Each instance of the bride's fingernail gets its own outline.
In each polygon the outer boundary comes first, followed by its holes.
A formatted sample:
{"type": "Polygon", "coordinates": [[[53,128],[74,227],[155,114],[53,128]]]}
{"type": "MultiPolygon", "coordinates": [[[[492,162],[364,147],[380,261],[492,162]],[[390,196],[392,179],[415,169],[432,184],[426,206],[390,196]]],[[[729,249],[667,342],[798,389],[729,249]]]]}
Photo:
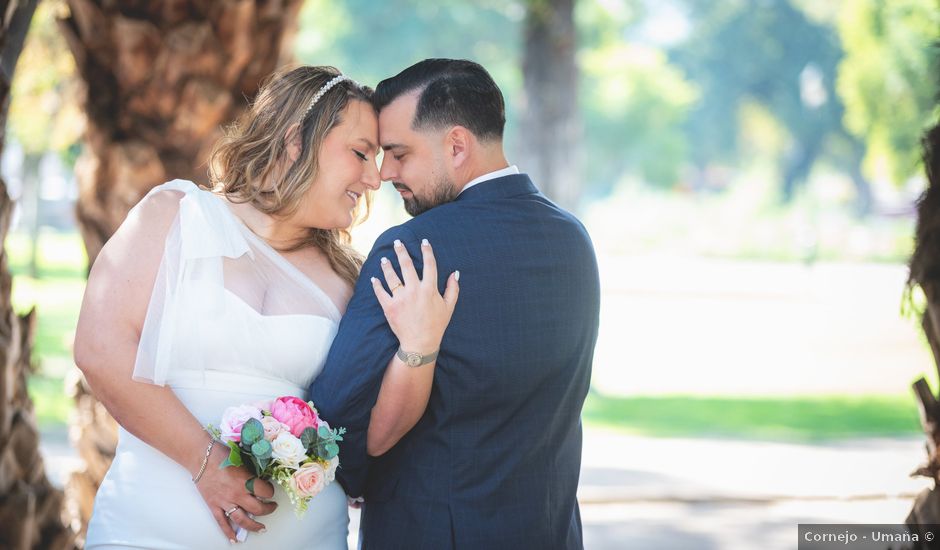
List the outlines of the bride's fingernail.
{"type": "Polygon", "coordinates": [[[394,242],[394,246],[397,248],[401,247],[402,245],[401,241],[397,239],[394,242]]]}
{"type": "Polygon", "coordinates": [[[455,271],[454,276],[455,281],[459,281],[460,275],[459,269],[458,271],[455,271]]]}
{"type": "Polygon", "coordinates": [[[266,533],[266,528],[262,528],[259,532],[260,533],[266,533]]]}
{"type": "Polygon", "coordinates": [[[389,260],[387,258],[383,257],[382,256],[381,260],[380,260],[383,265],[388,264],[389,260]]]}
{"type": "Polygon", "coordinates": [[[429,246],[429,242],[426,238],[422,240],[422,245],[425,246],[429,246]]]}
{"type": "Polygon", "coordinates": [[[374,283],[378,280],[374,277],[370,277],[370,281],[373,283],[374,283]]]}
{"type": "Polygon", "coordinates": [[[238,542],[234,539],[229,539],[230,546],[231,545],[233,545],[237,543],[238,542]]]}

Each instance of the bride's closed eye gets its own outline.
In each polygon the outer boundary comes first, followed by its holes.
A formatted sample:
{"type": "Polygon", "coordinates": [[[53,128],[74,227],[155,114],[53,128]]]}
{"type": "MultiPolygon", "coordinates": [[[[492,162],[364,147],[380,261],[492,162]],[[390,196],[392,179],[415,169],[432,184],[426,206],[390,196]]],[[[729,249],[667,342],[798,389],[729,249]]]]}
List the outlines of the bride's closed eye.
{"type": "Polygon", "coordinates": [[[367,161],[368,159],[367,155],[357,150],[353,149],[353,152],[363,161],[367,161]]]}

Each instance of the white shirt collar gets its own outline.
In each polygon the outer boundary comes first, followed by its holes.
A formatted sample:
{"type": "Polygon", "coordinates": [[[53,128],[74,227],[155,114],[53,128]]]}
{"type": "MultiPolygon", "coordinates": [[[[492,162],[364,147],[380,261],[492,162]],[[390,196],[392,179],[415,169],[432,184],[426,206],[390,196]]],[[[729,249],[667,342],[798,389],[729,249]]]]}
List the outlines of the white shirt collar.
{"type": "Polygon", "coordinates": [[[458,195],[473,186],[486,181],[510,175],[520,174],[520,171],[516,165],[511,165],[511,166],[482,175],[472,180],[465,185],[458,195]]]}

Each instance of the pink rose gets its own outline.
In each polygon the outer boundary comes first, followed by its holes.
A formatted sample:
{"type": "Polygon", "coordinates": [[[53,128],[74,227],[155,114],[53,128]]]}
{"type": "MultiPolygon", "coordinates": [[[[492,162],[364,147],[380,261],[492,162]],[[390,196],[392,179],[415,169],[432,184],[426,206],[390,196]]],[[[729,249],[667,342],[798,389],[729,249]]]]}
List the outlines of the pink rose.
{"type": "Polygon", "coordinates": [[[240,442],[240,435],[242,427],[250,418],[254,418],[260,421],[262,417],[261,411],[257,408],[249,405],[241,405],[243,406],[229,407],[224,411],[220,427],[221,439],[226,442],[231,441],[240,442]]]}
{"type": "Polygon", "coordinates": [[[265,416],[260,420],[264,429],[264,439],[270,442],[274,441],[281,432],[289,432],[289,427],[271,416],[265,416]]]}
{"type": "Polygon", "coordinates": [[[310,405],[297,397],[287,396],[278,398],[274,401],[271,407],[271,414],[274,418],[288,426],[290,433],[296,437],[300,437],[302,433],[307,427],[318,428],[319,422],[316,414],[310,405]]]}
{"type": "Polygon", "coordinates": [[[290,487],[295,491],[297,495],[303,498],[316,496],[326,485],[326,473],[321,465],[316,462],[311,462],[301,466],[298,470],[295,471],[290,480],[290,487]]]}

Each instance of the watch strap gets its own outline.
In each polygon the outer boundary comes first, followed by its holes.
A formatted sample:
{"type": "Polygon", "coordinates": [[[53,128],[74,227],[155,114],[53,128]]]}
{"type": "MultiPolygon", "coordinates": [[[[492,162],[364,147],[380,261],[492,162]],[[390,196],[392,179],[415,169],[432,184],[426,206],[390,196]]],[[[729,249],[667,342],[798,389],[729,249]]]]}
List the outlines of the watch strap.
{"type": "Polygon", "coordinates": [[[415,367],[424,365],[435,361],[439,354],[439,350],[435,351],[432,353],[425,355],[420,354],[416,352],[406,352],[401,348],[399,348],[395,355],[407,365],[415,367]],[[420,357],[420,361],[414,362],[409,360],[416,356],[420,357]]]}

